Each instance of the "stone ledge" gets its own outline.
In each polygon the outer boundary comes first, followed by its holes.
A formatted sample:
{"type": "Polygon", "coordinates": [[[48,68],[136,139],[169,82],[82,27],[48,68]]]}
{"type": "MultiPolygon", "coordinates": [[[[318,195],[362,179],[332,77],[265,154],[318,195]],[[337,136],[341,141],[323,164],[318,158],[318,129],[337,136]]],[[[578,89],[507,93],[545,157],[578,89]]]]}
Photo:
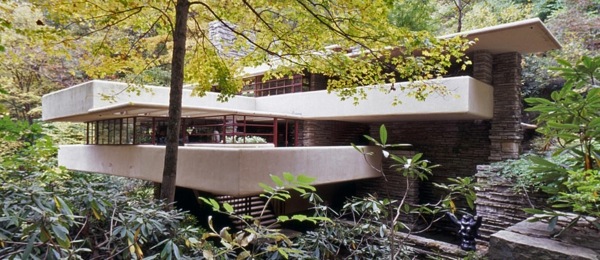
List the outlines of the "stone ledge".
{"type": "Polygon", "coordinates": [[[409,235],[405,233],[399,233],[400,242],[409,247],[416,253],[419,255],[417,259],[421,259],[427,256],[436,259],[464,259],[470,256],[482,260],[487,252],[487,246],[478,243],[476,252],[468,252],[461,249],[458,244],[454,244],[438,240],[423,237],[416,235],[409,235]]]}
{"type": "MultiPolygon", "coordinates": [[[[492,235],[490,239],[488,255],[489,259],[571,259],[600,259],[600,252],[596,251],[592,249],[571,243],[550,239],[551,232],[546,229],[547,224],[540,222],[532,222],[523,221],[506,230],[498,232],[492,235]]],[[[599,241],[597,238],[592,241],[599,241]]]]}

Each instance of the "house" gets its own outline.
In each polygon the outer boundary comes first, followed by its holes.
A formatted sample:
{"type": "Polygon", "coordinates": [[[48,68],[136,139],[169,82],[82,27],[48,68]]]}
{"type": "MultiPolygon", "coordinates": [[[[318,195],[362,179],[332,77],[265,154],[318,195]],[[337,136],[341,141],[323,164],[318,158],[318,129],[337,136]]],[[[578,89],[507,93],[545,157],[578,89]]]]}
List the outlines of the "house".
{"type": "MultiPolygon", "coordinates": [[[[393,107],[393,96],[367,88],[368,98],[356,106],[350,101],[342,101],[325,90],[326,79],[317,75],[297,75],[291,78],[276,79],[265,82],[258,80],[244,89],[249,96],[238,96],[225,103],[217,102],[217,93],[209,93],[204,97],[193,97],[189,89],[184,90],[183,104],[182,143],[179,153],[177,185],[208,193],[241,197],[254,195],[261,192],[258,182],[270,183],[269,174],[280,174],[285,171],[316,176],[316,185],[332,198],[356,193],[381,191],[381,175],[371,167],[383,164],[380,152],[365,160],[349,143],[366,143],[360,137],[365,134],[377,137],[379,127],[383,122],[388,127],[388,143],[411,143],[412,151],[396,151],[400,154],[422,152],[427,159],[443,166],[435,169],[434,176],[414,190],[413,200],[434,201],[440,198],[432,188],[431,182],[443,182],[447,177],[470,176],[476,173],[476,165],[518,157],[521,151],[522,132],[521,123],[521,55],[560,48],[559,44],[538,18],[460,33],[478,41],[466,53],[474,63],[465,75],[437,79],[434,83],[445,85],[452,95],[430,97],[421,102],[397,92],[403,104],[393,107]],[[268,144],[253,144],[257,140],[265,140],[268,144]]],[[[160,182],[164,157],[164,146],[160,146],[164,134],[168,103],[168,88],[148,86],[149,91],[138,95],[122,92],[127,84],[94,80],[43,96],[43,120],[87,123],[86,145],[61,145],[58,156],[59,164],[73,170],[109,174],[160,182]],[[114,97],[109,101],[101,97],[108,94],[114,97]]],[[[403,192],[404,180],[400,177],[389,178],[399,197],[403,192]]],[[[259,79],[264,70],[256,69],[253,75],[259,79]]],[[[366,146],[366,150],[377,151],[374,147],[366,146]]]]}

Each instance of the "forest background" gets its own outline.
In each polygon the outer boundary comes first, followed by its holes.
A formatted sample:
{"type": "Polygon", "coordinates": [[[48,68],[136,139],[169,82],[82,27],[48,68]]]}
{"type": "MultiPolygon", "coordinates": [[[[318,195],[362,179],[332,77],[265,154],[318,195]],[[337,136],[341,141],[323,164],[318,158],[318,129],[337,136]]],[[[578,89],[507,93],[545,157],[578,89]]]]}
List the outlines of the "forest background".
{"type": "MultiPolygon", "coordinates": [[[[70,172],[56,165],[57,145],[83,142],[83,129],[81,125],[73,124],[41,122],[41,95],[93,79],[105,79],[141,84],[168,85],[171,80],[170,60],[163,58],[170,46],[160,38],[164,33],[156,32],[156,37],[145,37],[140,49],[130,49],[132,39],[140,39],[139,30],[144,31],[146,17],[125,14],[135,22],[120,26],[115,23],[107,45],[96,45],[99,39],[109,34],[95,33],[93,25],[81,20],[79,25],[59,15],[71,12],[74,17],[80,16],[77,4],[67,6],[51,5],[49,1],[0,1],[0,113],[4,116],[0,122],[0,176],[2,180],[3,214],[0,218],[0,256],[28,258],[29,254],[44,258],[72,256],[103,258],[110,256],[137,257],[153,256],[157,257],[207,255],[205,245],[200,245],[203,233],[194,223],[193,219],[181,212],[165,210],[153,197],[147,183],[99,175],[70,172]],[[143,59],[123,59],[129,52],[141,52],[143,59]]],[[[575,64],[581,56],[597,56],[600,48],[600,3],[595,0],[549,0],[527,1],[489,0],[449,0],[403,1],[383,1],[391,11],[384,21],[396,27],[442,35],[535,17],[542,19],[564,48],[541,55],[525,55],[523,63],[523,97],[548,97],[552,91],[561,89],[565,80],[547,68],[557,66],[556,59],[562,59],[575,64]]],[[[300,251],[276,251],[282,254],[292,254],[300,251]]],[[[217,72],[204,69],[197,72],[209,74],[217,72]]],[[[120,1],[126,6],[137,2],[120,1]]],[[[230,85],[231,91],[235,92],[237,85],[230,85]]],[[[96,24],[112,24],[107,20],[96,24]]],[[[209,59],[216,66],[223,66],[209,59]]]]}

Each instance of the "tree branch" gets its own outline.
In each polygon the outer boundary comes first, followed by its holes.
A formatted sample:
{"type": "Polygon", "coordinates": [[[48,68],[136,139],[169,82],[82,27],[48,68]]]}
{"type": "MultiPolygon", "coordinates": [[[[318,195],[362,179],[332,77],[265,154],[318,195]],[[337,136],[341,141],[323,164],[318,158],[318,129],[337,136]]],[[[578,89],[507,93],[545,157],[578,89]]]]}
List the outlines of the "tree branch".
{"type": "Polygon", "coordinates": [[[198,4],[203,6],[210,12],[212,16],[220,22],[229,30],[236,35],[240,36],[247,41],[252,45],[270,55],[274,56],[291,63],[297,65],[303,65],[296,60],[288,58],[287,56],[300,57],[300,54],[280,54],[272,51],[267,47],[262,46],[243,33],[235,29],[231,26],[212,10],[210,6],[202,2],[196,2],[190,2],[190,5],[194,4],[198,4]]]}
{"type": "MultiPolygon", "coordinates": [[[[63,42],[78,40],[82,38],[90,35],[110,28],[126,20],[142,11],[144,7],[142,6],[122,11],[116,12],[112,14],[103,15],[101,16],[88,18],[91,19],[96,19],[100,17],[108,17],[119,14],[124,13],[131,11],[133,11],[133,13],[131,13],[122,18],[117,20],[113,22],[108,23],[104,26],[100,28],[91,31],[78,36],[78,37],[63,40],[57,43],[65,43],[63,42]]],[[[68,27],[70,24],[66,26],[68,27]]]]}
{"type": "MultiPolygon", "coordinates": [[[[324,21],[321,17],[321,16],[317,14],[312,10],[304,3],[300,0],[295,1],[299,4],[320,23],[326,27],[333,32],[354,43],[358,45],[362,48],[364,49],[376,60],[379,58],[372,49],[367,46],[361,42],[358,41],[342,30],[341,29],[337,29],[332,26],[324,21]]],[[[310,2],[314,5],[317,5],[312,2],[310,2]]],[[[329,10],[326,7],[325,10],[329,10]]],[[[338,27],[339,28],[340,27],[336,25],[336,27],[338,27]]]]}

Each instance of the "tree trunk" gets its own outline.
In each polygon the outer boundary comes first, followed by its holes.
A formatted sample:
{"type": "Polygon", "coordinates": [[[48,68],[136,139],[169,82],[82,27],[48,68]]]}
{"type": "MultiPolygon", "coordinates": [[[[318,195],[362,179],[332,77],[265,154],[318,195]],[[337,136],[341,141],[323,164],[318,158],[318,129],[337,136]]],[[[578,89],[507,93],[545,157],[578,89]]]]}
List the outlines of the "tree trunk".
{"type": "Polygon", "coordinates": [[[168,208],[171,208],[174,201],[176,183],[178,152],[181,118],[182,96],[184,73],[184,61],[186,53],[186,42],[187,22],[189,10],[189,4],[188,0],[177,0],[175,19],[175,27],[173,31],[173,50],[171,70],[170,95],[169,102],[169,115],[167,123],[167,130],[164,166],[160,198],[169,203],[168,208]]]}
{"type": "Polygon", "coordinates": [[[462,7],[460,10],[459,8],[458,17],[458,22],[457,29],[456,33],[460,33],[462,29],[463,12],[462,7]]]}
{"type": "Polygon", "coordinates": [[[464,8],[463,2],[460,0],[456,1],[455,2],[458,12],[458,18],[457,24],[458,22],[457,29],[456,33],[460,33],[462,29],[463,12],[464,8]]]}
{"type": "Polygon", "coordinates": [[[161,190],[161,183],[157,182],[153,182],[153,198],[157,200],[161,199],[160,198],[161,190]]]}

